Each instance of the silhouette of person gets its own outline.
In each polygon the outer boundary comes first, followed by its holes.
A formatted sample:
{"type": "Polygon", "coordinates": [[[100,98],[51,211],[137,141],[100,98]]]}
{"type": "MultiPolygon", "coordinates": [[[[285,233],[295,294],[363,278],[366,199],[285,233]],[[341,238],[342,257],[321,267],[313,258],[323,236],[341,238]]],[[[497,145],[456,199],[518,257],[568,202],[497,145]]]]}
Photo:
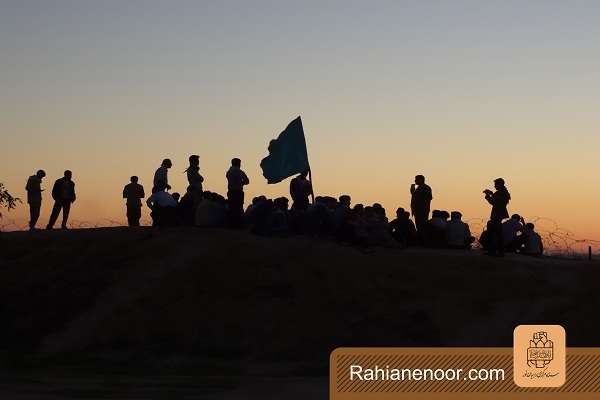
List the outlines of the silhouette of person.
{"type": "Polygon", "coordinates": [[[533,223],[526,223],[523,230],[523,235],[525,239],[523,246],[521,250],[521,254],[535,256],[542,256],[544,249],[543,242],[541,236],[535,231],[535,227],[533,223]]]}
{"type": "Polygon", "coordinates": [[[491,247],[491,233],[490,235],[491,230],[493,230],[491,221],[488,221],[486,225],[486,229],[482,232],[480,236],[479,241],[480,244],[482,249],[486,251],[489,251],[491,247]]]}
{"type": "Polygon", "coordinates": [[[309,196],[313,193],[312,186],[311,182],[307,179],[308,171],[304,171],[290,181],[290,194],[293,202],[292,207],[293,210],[303,211],[307,210],[310,203],[309,196]]]}
{"type": "Polygon", "coordinates": [[[75,185],[72,179],[72,173],[70,170],[66,170],[63,177],[55,181],[52,191],[52,196],[55,202],[52,211],[47,227],[48,230],[52,230],[60,212],[62,211],[62,220],[61,229],[67,229],[67,223],[71,204],[76,201],[75,189],[75,185]]]}
{"type": "Polygon", "coordinates": [[[517,214],[513,214],[510,219],[505,220],[502,225],[503,237],[503,242],[505,250],[510,251],[516,251],[520,247],[523,242],[524,238],[523,237],[524,223],[521,216],[517,214]]]}
{"type": "Polygon", "coordinates": [[[411,211],[413,216],[414,216],[416,228],[421,240],[423,240],[427,227],[427,223],[429,216],[431,200],[432,200],[432,190],[425,182],[425,178],[422,174],[415,176],[415,183],[411,185],[410,189],[411,197],[411,211]]]}
{"type": "Polygon", "coordinates": [[[194,224],[199,227],[220,227],[225,225],[227,221],[227,216],[226,201],[221,195],[207,191],[205,191],[202,200],[195,211],[194,224]]]}
{"type": "Polygon", "coordinates": [[[170,193],[163,190],[159,190],[155,192],[147,199],[146,204],[151,210],[150,214],[153,221],[153,226],[157,226],[162,227],[175,225],[177,220],[177,202],[170,193]]]}
{"type": "Polygon", "coordinates": [[[125,186],[123,190],[123,198],[127,199],[126,203],[128,224],[131,227],[140,226],[141,210],[142,205],[141,201],[145,196],[144,189],[142,185],[138,183],[138,177],[133,175],[130,179],[130,183],[125,186]]]}
{"type": "Polygon", "coordinates": [[[249,184],[250,181],[245,173],[241,168],[241,161],[238,157],[231,160],[231,166],[227,172],[226,177],[228,181],[228,190],[227,194],[228,206],[228,222],[231,227],[240,227],[242,222],[244,198],[244,194],[243,187],[249,184]]]}
{"type": "Polygon", "coordinates": [[[475,239],[471,234],[470,229],[468,224],[462,221],[462,214],[457,211],[452,211],[450,215],[450,220],[446,224],[446,241],[449,248],[458,249],[470,249],[475,239]]]}
{"type": "Polygon", "coordinates": [[[29,205],[30,213],[30,217],[29,226],[30,230],[35,230],[35,227],[40,215],[41,206],[42,200],[42,193],[41,184],[43,179],[46,175],[45,171],[41,170],[38,170],[35,175],[29,177],[25,188],[27,192],[27,201],[29,205]]]}
{"type": "Polygon", "coordinates": [[[396,212],[396,219],[392,220],[388,225],[389,230],[393,238],[398,241],[401,245],[406,246],[413,244],[416,238],[416,230],[415,226],[411,220],[409,219],[410,213],[406,212],[403,208],[398,208],[396,212]]]}
{"type": "Polygon", "coordinates": [[[509,217],[507,206],[511,198],[510,194],[506,188],[504,179],[499,178],[495,180],[494,179],[495,193],[488,189],[484,190],[485,198],[492,206],[490,218],[490,224],[488,225],[489,235],[489,243],[490,241],[488,255],[503,257],[504,253],[504,244],[502,226],[502,220],[509,217]]]}
{"type": "Polygon", "coordinates": [[[199,172],[199,155],[191,155],[189,158],[189,166],[185,171],[187,175],[188,183],[188,192],[192,198],[194,209],[202,199],[203,186],[204,179],[199,172]]]}
{"type": "Polygon", "coordinates": [[[193,226],[195,221],[195,216],[196,208],[194,205],[193,193],[194,189],[190,186],[188,186],[185,193],[178,202],[177,206],[177,210],[178,220],[182,226],[193,226]]]}
{"type": "Polygon", "coordinates": [[[161,164],[161,165],[156,171],[154,176],[153,183],[152,193],[165,190],[166,189],[167,191],[171,189],[171,187],[168,183],[168,169],[172,168],[172,163],[170,159],[164,159],[161,164]]]}
{"type": "Polygon", "coordinates": [[[446,247],[446,238],[447,220],[450,214],[446,211],[440,210],[433,210],[431,219],[427,223],[423,237],[424,237],[426,246],[437,247],[446,247]]]}

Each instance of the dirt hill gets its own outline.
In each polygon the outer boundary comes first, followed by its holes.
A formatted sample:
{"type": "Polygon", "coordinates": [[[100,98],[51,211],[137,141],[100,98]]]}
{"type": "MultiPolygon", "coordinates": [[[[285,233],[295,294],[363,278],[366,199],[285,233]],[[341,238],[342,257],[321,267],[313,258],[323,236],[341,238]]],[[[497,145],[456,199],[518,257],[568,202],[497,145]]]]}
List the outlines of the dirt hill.
{"type": "Polygon", "coordinates": [[[0,239],[0,350],[5,354],[27,354],[65,360],[65,354],[119,354],[198,355],[245,360],[302,362],[311,360],[326,365],[329,352],[339,346],[512,346],[512,330],[517,324],[558,323],[566,327],[569,346],[599,346],[598,323],[600,263],[509,255],[503,259],[490,258],[475,252],[417,249],[359,249],[309,237],[273,238],[258,237],[242,231],[187,229],[165,230],[110,228],[60,232],[4,233],[0,239]]]}

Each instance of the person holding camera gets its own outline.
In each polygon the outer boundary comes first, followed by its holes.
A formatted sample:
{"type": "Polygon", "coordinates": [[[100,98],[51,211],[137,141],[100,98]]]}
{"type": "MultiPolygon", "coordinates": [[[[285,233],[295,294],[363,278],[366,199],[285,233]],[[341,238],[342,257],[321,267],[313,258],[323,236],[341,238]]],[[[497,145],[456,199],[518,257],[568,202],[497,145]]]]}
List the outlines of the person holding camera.
{"type": "Polygon", "coordinates": [[[490,246],[487,254],[489,255],[503,257],[504,255],[504,245],[502,225],[502,220],[509,217],[507,206],[511,198],[510,194],[507,189],[503,178],[494,179],[495,192],[488,189],[484,190],[485,200],[492,205],[490,220],[488,224],[490,246]]]}

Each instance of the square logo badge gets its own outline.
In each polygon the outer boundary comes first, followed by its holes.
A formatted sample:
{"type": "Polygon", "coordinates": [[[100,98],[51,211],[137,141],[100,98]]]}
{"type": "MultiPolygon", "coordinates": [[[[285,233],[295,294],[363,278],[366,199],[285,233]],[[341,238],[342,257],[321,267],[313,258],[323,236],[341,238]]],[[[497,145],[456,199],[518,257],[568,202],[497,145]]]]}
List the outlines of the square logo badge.
{"type": "Polygon", "coordinates": [[[514,332],[513,353],[513,368],[515,384],[520,387],[560,387],[566,382],[566,334],[564,328],[559,325],[520,325],[515,328],[514,332]]]}

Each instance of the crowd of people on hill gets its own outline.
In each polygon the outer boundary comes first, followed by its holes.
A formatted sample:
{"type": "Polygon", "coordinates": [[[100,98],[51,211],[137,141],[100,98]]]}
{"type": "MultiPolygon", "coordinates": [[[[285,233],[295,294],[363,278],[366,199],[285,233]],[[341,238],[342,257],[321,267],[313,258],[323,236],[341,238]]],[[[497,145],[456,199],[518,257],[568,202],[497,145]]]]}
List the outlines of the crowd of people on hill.
{"type": "MultiPolygon", "coordinates": [[[[227,198],[203,189],[204,179],[200,173],[199,155],[191,155],[186,173],[188,185],[183,196],[176,192],[171,193],[168,173],[173,164],[170,159],[164,159],[154,175],[152,192],[145,202],[149,208],[153,226],[160,227],[182,226],[248,228],[252,232],[260,235],[281,236],[304,234],[330,238],[360,246],[389,246],[398,247],[421,246],[437,248],[470,249],[476,241],[459,211],[431,210],[432,188],[426,184],[424,175],[417,175],[410,189],[411,198],[410,211],[398,207],[394,220],[389,221],[383,206],[378,203],[368,206],[352,203],[349,194],[337,197],[315,196],[306,170],[290,180],[290,200],[285,197],[269,199],[264,196],[256,196],[244,210],[244,189],[250,182],[241,165],[241,159],[233,158],[226,174],[228,185],[227,198]]],[[[511,197],[502,178],[494,180],[495,191],[484,190],[484,198],[493,206],[487,227],[479,239],[480,246],[491,256],[502,256],[508,251],[537,256],[543,254],[543,243],[533,224],[516,214],[509,218],[507,207],[511,197]]],[[[55,202],[47,228],[52,230],[61,210],[63,214],[62,228],[66,229],[70,207],[77,197],[71,171],[65,171],[64,176],[55,182],[51,195],[55,202]]],[[[132,227],[140,226],[145,191],[137,176],[133,176],[123,190],[128,225],[132,227]]],[[[30,209],[30,229],[34,230],[40,213],[43,169],[28,179],[26,187],[30,209]]]]}

